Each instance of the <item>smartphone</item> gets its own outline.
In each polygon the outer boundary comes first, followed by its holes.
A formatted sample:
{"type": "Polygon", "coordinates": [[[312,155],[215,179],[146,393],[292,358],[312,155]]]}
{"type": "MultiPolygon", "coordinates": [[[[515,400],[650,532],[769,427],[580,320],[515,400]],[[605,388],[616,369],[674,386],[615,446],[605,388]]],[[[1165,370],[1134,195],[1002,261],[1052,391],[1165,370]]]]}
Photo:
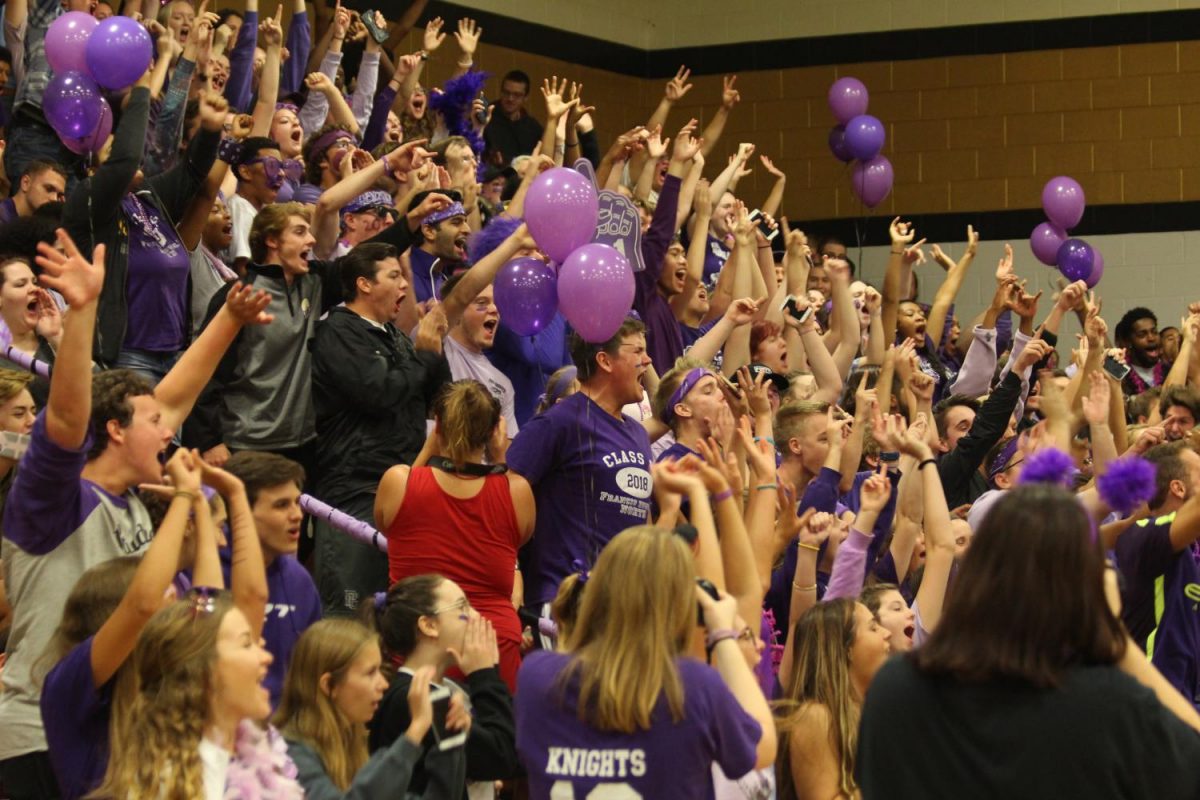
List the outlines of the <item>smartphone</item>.
{"type": "Polygon", "coordinates": [[[1104,371],[1116,380],[1121,382],[1128,375],[1131,369],[1128,365],[1124,364],[1112,355],[1106,355],[1103,365],[1104,371]]]}
{"type": "MultiPolygon", "coordinates": [[[[709,580],[702,578],[696,578],[697,585],[715,601],[719,601],[720,597],[719,593],[715,586],[709,580]]],[[[704,619],[703,608],[698,601],[698,625],[704,627],[705,623],[704,619]]]]}
{"type": "Polygon", "coordinates": [[[800,311],[798,305],[796,297],[789,294],[785,299],[780,309],[801,323],[807,322],[814,312],[813,305],[808,305],[804,311],[800,311]]]}
{"type": "Polygon", "coordinates": [[[482,101],[484,105],[483,110],[475,114],[475,118],[479,125],[486,125],[488,121],[488,108],[490,104],[486,97],[485,92],[481,90],[477,98],[482,101]]]}
{"type": "Polygon", "coordinates": [[[436,684],[431,684],[430,698],[433,710],[433,719],[432,730],[440,751],[445,751],[460,746],[466,741],[466,731],[449,731],[446,726],[447,716],[452,692],[447,687],[436,684]]]}
{"type": "Polygon", "coordinates": [[[749,220],[756,221],[758,230],[768,242],[772,241],[778,234],[779,228],[777,227],[773,229],[768,225],[764,216],[760,209],[754,209],[748,216],[749,220]]]}

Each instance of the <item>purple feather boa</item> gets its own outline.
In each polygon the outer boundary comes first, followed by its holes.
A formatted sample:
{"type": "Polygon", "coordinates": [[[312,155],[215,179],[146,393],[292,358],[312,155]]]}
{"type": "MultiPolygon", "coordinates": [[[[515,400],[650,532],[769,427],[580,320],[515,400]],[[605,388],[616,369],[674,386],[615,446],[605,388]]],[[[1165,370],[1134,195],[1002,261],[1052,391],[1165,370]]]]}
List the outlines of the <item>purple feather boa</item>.
{"type": "Polygon", "coordinates": [[[440,113],[450,135],[462,136],[467,139],[480,162],[480,176],[483,168],[482,155],[485,148],[484,140],[475,129],[471,120],[472,106],[490,75],[481,71],[469,71],[465,74],[445,82],[441,92],[430,94],[428,102],[431,109],[440,113]]]}
{"type": "Polygon", "coordinates": [[[1131,456],[1118,459],[1109,464],[1105,473],[1097,479],[1097,490],[1104,502],[1111,508],[1126,517],[1143,503],[1148,501],[1154,496],[1156,488],[1156,468],[1154,464],[1138,456],[1131,456]]]}
{"type": "Polygon", "coordinates": [[[505,214],[493,218],[480,230],[472,234],[468,241],[468,253],[471,263],[475,264],[492,252],[519,228],[523,221],[519,218],[514,218],[505,214]]]}
{"type": "Polygon", "coordinates": [[[1069,455],[1056,448],[1046,448],[1026,457],[1017,484],[1050,483],[1059,485],[1069,489],[1071,485],[1071,481],[1076,468],[1072,459],[1069,455]]]}

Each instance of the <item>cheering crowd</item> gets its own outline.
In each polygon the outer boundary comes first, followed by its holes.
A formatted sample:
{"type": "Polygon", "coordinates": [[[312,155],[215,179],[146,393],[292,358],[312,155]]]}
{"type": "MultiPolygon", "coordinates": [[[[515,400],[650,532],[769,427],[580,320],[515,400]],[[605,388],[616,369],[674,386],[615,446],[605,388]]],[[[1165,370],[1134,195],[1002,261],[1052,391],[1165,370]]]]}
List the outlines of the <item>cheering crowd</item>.
{"type": "Polygon", "coordinates": [[[787,177],[751,144],[722,142],[742,96],[728,76],[706,126],[670,114],[693,87],[682,67],[644,124],[602,143],[579,83],[513,71],[490,81],[474,61],[482,30],[471,20],[427,19],[424,0],[382,14],[293,0],[286,33],[281,8],[218,10],[186,0],[7,0],[0,73],[15,91],[1,114],[8,199],[0,203],[0,501],[3,505],[0,600],[0,798],[725,798],[1200,797],[1200,301],[1176,329],[1137,307],[1109,328],[1098,291],[1064,282],[1052,298],[1028,292],[1011,247],[995,268],[995,297],[976,319],[955,317],[956,294],[975,263],[977,232],[956,259],[897,217],[881,286],[859,280],[844,243],[781,219],[787,177]],[[642,218],[634,298],[625,320],[602,341],[588,341],[559,313],[527,335],[497,307],[496,278],[514,258],[547,259],[523,219],[527,195],[543,171],[589,160],[598,187],[626,196],[642,218]],[[116,122],[103,145],[76,155],[46,122],[46,28],[65,11],[136,17],[156,41],[153,65],[129,90],[108,96],[116,122]],[[738,192],[738,181],[758,166],[775,178],[765,199],[738,192]],[[457,65],[442,88],[421,83],[430,59],[457,65]],[[421,51],[399,45],[422,22],[421,51]],[[308,517],[310,500],[343,513],[308,517]]]}

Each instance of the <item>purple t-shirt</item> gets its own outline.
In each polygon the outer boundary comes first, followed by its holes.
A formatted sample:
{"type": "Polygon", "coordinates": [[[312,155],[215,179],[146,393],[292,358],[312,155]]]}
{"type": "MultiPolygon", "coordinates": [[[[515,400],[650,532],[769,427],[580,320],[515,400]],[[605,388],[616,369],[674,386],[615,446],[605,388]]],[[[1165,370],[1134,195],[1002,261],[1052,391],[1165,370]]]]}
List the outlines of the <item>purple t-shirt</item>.
{"type": "Polygon", "coordinates": [[[168,353],[181,351],[186,340],[187,300],[187,286],[190,264],[188,252],[175,229],[152,204],[143,202],[135,194],[128,194],[121,203],[129,224],[127,292],[128,324],[123,348],[168,353]]]}
{"type": "MultiPolygon", "coordinates": [[[[296,643],[306,629],[321,619],[321,603],[313,579],[294,556],[279,556],[266,567],[268,597],[262,634],[266,648],[273,657],[264,685],[269,691],[272,709],[277,707],[290,658],[296,643]]],[[[231,585],[231,551],[224,547],[220,552],[222,569],[226,586],[231,585]]]]}
{"type": "Polygon", "coordinates": [[[730,257],[732,251],[720,240],[710,234],[707,239],[707,245],[703,270],[703,282],[707,283],[715,277],[721,270],[730,257]]]}
{"type": "Polygon", "coordinates": [[[618,420],[579,391],[523,425],[507,452],[507,465],[531,483],[538,507],[535,534],[521,553],[528,605],[552,601],[560,582],[575,570],[573,560],[591,565],[605,544],[624,529],[647,523],[653,484],[649,470],[652,460],[649,440],[643,425],[625,414],[618,420]]]}
{"type": "Polygon", "coordinates": [[[727,775],[742,776],[755,767],[757,743],[762,734],[761,726],[739,705],[714,668],[683,657],[676,661],[684,690],[683,720],[674,723],[665,696],[660,698],[651,716],[652,728],[631,734],[601,731],[578,719],[578,678],[561,688],[558,678],[571,659],[569,655],[542,651],[529,654],[520,669],[514,705],[517,751],[530,779],[530,798],[571,797],[653,798],[659,800],[714,798],[711,764],[716,761],[727,775]]]}
{"type": "Polygon", "coordinates": [[[97,689],[94,685],[90,657],[94,637],[89,637],[70,651],[46,676],[41,697],[41,710],[50,758],[64,800],[80,798],[97,787],[103,777],[109,757],[109,726],[112,695],[112,681],[97,689]]]}
{"type": "Polygon", "coordinates": [[[1132,526],[1117,539],[1115,550],[1116,562],[1124,578],[1122,618],[1135,641],[1142,647],[1165,678],[1193,703],[1200,707],[1200,597],[1196,590],[1200,583],[1200,556],[1194,544],[1176,553],[1170,541],[1170,527],[1176,515],[1171,514],[1150,520],[1143,520],[1132,526]]]}

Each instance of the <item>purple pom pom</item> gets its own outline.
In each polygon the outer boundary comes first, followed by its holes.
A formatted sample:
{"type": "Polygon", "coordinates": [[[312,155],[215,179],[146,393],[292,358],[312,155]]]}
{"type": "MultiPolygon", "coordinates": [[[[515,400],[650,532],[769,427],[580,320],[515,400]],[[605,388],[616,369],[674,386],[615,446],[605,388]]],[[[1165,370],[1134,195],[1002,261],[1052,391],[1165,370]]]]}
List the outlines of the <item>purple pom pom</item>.
{"type": "Polygon", "coordinates": [[[500,215],[492,219],[481,229],[470,236],[467,247],[470,260],[473,264],[478,262],[493,251],[519,228],[524,220],[506,215],[500,215]]]}
{"type": "MultiPolygon", "coordinates": [[[[430,92],[428,102],[429,108],[440,113],[449,133],[467,138],[477,157],[482,155],[485,145],[481,136],[475,131],[470,118],[473,102],[480,93],[490,74],[479,71],[470,71],[446,82],[441,92],[430,92]]],[[[484,165],[480,163],[478,177],[482,176],[484,165]]]]}
{"type": "Polygon", "coordinates": [[[1118,459],[1110,463],[1105,473],[1097,479],[1097,489],[1104,502],[1110,507],[1124,516],[1129,514],[1139,506],[1153,497],[1156,490],[1156,466],[1141,457],[1131,456],[1118,459]]]}
{"type": "Polygon", "coordinates": [[[1037,452],[1026,458],[1017,484],[1043,483],[1054,483],[1069,489],[1075,468],[1074,462],[1070,456],[1057,448],[1047,448],[1037,452]]]}

